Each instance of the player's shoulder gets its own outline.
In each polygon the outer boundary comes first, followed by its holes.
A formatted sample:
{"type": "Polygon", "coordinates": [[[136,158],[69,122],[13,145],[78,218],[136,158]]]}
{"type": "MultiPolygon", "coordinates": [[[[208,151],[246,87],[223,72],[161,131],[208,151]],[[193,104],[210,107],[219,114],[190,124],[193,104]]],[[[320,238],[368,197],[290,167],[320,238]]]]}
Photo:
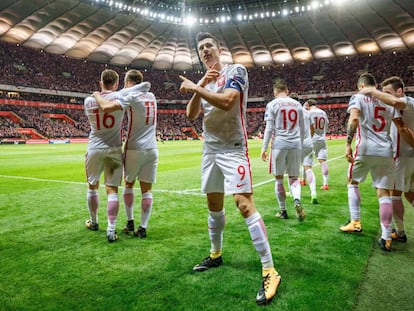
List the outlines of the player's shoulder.
{"type": "Polygon", "coordinates": [[[231,64],[227,65],[228,71],[227,69],[228,73],[229,74],[233,76],[237,76],[247,80],[248,74],[246,67],[244,65],[236,63],[237,64],[231,64]]]}

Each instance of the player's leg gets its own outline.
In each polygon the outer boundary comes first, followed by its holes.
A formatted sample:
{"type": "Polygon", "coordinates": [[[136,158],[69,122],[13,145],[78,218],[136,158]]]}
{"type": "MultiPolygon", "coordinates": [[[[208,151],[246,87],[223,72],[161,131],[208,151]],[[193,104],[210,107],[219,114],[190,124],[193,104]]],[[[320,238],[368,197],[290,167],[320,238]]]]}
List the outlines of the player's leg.
{"type": "Polygon", "coordinates": [[[360,210],[361,196],[360,197],[359,183],[365,180],[369,170],[369,166],[366,165],[366,161],[362,158],[357,158],[352,165],[349,165],[348,172],[348,206],[350,215],[350,219],[348,223],[342,226],[340,226],[340,230],[344,232],[361,232],[362,230],[360,210]]]}
{"type": "Polygon", "coordinates": [[[392,230],[391,235],[392,239],[403,243],[407,242],[407,237],[405,233],[404,218],[405,210],[402,198],[402,192],[404,192],[405,197],[411,206],[414,200],[414,193],[410,191],[414,188],[414,163],[413,158],[409,157],[403,157],[395,159],[396,178],[394,190],[392,191],[393,213],[393,217],[396,228],[392,230]]]}
{"type": "Polygon", "coordinates": [[[225,223],[224,194],[224,176],[216,163],[216,154],[203,154],[202,158],[201,173],[201,189],[207,196],[207,205],[209,210],[208,221],[208,230],[211,247],[209,256],[202,260],[202,262],[194,266],[192,270],[200,272],[220,266],[223,262],[222,253],[223,235],[225,223]]]}
{"type": "Polygon", "coordinates": [[[87,199],[87,203],[89,214],[89,219],[85,221],[85,226],[89,229],[95,231],[99,230],[98,218],[99,196],[99,182],[100,178],[103,168],[103,163],[100,152],[93,150],[88,150],[85,159],[85,167],[88,183],[87,199]]]}
{"type": "Polygon", "coordinates": [[[381,237],[378,241],[381,248],[385,251],[391,251],[391,243],[392,239],[391,235],[392,231],[392,226],[393,207],[391,199],[389,190],[385,189],[377,188],[377,193],[379,204],[379,213],[381,229],[381,237]]]}
{"type": "Polygon", "coordinates": [[[321,188],[323,190],[328,190],[329,188],[329,173],[327,161],[327,147],[326,142],[323,142],[318,148],[317,154],[317,158],[321,166],[321,170],[323,181],[321,188]]]}
{"type": "Polygon", "coordinates": [[[141,157],[143,162],[140,166],[138,177],[140,181],[141,195],[141,220],[140,225],[135,233],[135,235],[141,238],[145,238],[147,235],[147,230],[148,224],[152,210],[153,206],[153,198],[152,185],[156,180],[156,175],[158,164],[158,150],[156,149],[144,150],[141,157]]]}
{"type": "Polygon", "coordinates": [[[294,201],[294,206],[297,217],[299,221],[303,221],[305,218],[305,212],[303,207],[301,203],[301,187],[300,183],[298,179],[299,171],[301,164],[301,150],[293,149],[288,149],[286,156],[286,170],[288,174],[289,178],[289,182],[292,194],[294,201]]]}
{"type": "Polygon", "coordinates": [[[373,157],[374,159],[372,162],[376,164],[371,171],[373,185],[377,190],[377,195],[379,203],[379,214],[381,230],[381,237],[378,241],[382,250],[390,252],[392,239],[391,235],[392,231],[392,227],[393,207],[391,197],[391,190],[395,184],[395,170],[393,158],[373,157]]]}
{"type": "Polygon", "coordinates": [[[256,302],[259,304],[265,304],[271,301],[275,295],[281,280],[281,278],[277,271],[275,270],[271,251],[265,224],[260,214],[255,207],[253,200],[253,195],[249,193],[242,194],[235,194],[234,196],[235,202],[246,222],[252,242],[260,258],[262,266],[262,284],[256,297],[256,302]]]}
{"type": "Polygon", "coordinates": [[[315,176],[312,168],[313,164],[313,150],[314,149],[310,148],[303,151],[307,153],[303,155],[303,168],[311,193],[311,203],[314,204],[318,204],[316,188],[316,178],[315,176]]]}
{"type": "Polygon", "coordinates": [[[211,245],[210,252],[209,256],[205,258],[202,262],[194,266],[193,269],[194,271],[201,272],[205,271],[211,268],[219,267],[223,262],[222,255],[223,235],[225,223],[224,195],[224,193],[207,193],[207,203],[209,211],[208,220],[208,229],[209,237],[211,245]]]}
{"type": "Polygon", "coordinates": [[[115,241],[119,238],[118,237],[116,233],[116,223],[119,210],[119,208],[118,187],[109,185],[106,185],[107,197],[107,216],[108,220],[107,233],[107,238],[110,243],[115,241]]]}
{"type": "Polygon", "coordinates": [[[107,194],[107,219],[108,217],[107,236],[108,242],[112,242],[117,241],[118,237],[116,233],[116,223],[119,210],[119,205],[118,188],[121,183],[123,171],[122,162],[122,156],[121,152],[112,151],[114,152],[109,152],[104,163],[104,168],[105,186],[107,194]]]}
{"type": "Polygon", "coordinates": [[[275,186],[274,190],[277,202],[280,210],[274,215],[279,218],[286,219],[288,218],[286,207],[286,193],[284,185],[284,173],[286,170],[286,162],[287,150],[272,149],[271,157],[270,162],[270,172],[275,178],[275,186]]]}
{"type": "Polygon", "coordinates": [[[129,182],[125,181],[125,186],[123,192],[123,201],[127,219],[127,223],[123,230],[127,234],[131,232],[133,233],[135,229],[134,218],[134,207],[135,201],[134,186],[135,182],[129,182]]]}
{"type": "Polygon", "coordinates": [[[153,204],[153,202],[152,183],[148,183],[143,181],[140,181],[141,195],[142,193],[141,202],[141,220],[140,225],[135,233],[135,235],[141,238],[145,238],[147,235],[146,231],[152,210],[153,204]]]}
{"type": "Polygon", "coordinates": [[[139,160],[139,155],[137,150],[132,150],[126,149],[124,156],[124,174],[125,186],[123,192],[123,201],[126,215],[127,219],[127,223],[123,230],[126,233],[134,233],[135,228],[134,219],[135,198],[134,187],[138,174],[139,168],[138,164],[139,160]]]}

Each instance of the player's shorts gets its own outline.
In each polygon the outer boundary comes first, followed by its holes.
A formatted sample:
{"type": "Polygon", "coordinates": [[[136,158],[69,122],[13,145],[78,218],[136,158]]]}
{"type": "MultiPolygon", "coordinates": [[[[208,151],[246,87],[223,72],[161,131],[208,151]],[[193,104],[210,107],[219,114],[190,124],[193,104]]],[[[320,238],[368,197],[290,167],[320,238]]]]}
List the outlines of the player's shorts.
{"type": "Polygon", "coordinates": [[[403,192],[414,191],[414,157],[401,157],[396,159],[395,160],[395,168],[396,176],[394,189],[403,192]]]}
{"type": "Polygon", "coordinates": [[[205,193],[223,193],[227,194],[248,193],[253,193],[250,161],[245,151],[240,152],[233,152],[218,154],[207,153],[202,155],[201,174],[201,190],[205,193]]]}
{"type": "Polygon", "coordinates": [[[117,187],[121,185],[123,169],[122,162],[122,153],[121,148],[115,148],[111,149],[88,149],[85,158],[85,166],[88,184],[95,185],[99,183],[102,172],[104,173],[104,184],[108,186],[112,186],[117,187]]]}
{"type": "Polygon", "coordinates": [[[327,154],[328,156],[326,141],[318,141],[313,144],[313,146],[315,157],[319,160],[327,160],[327,154]]]}
{"type": "Polygon", "coordinates": [[[302,147],[302,165],[305,166],[313,166],[313,148],[311,147],[302,147]]]}
{"type": "Polygon", "coordinates": [[[372,178],[372,186],[376,188],[387,189],[393,189],[395,181],[395,171],[394,162],[393,158],[389,157],[373,156],[357,156],[354,163],[350,164],[348,170],[348,178],[359,183],[365,181],[366,178],[369,172],[372,178]]]}
{"type": "Polygon", "coordinates": [[[131,183],[138,179],[140,181],[152,184],[156,182],[156,176],[158,164],[158,149],[153,149],[139,150],[127,149],[124,154],[124,179],[129,183],[131,183]]]}
{"type": "Polygon", "coordinates": [[[269,172],[275,176],[280,175],[284,175],[285,171],[289,176],[299,176],[299,172],[301,163],[302,150],[296,149],[271,149],[271,160],[269,166],[269,172]]]}

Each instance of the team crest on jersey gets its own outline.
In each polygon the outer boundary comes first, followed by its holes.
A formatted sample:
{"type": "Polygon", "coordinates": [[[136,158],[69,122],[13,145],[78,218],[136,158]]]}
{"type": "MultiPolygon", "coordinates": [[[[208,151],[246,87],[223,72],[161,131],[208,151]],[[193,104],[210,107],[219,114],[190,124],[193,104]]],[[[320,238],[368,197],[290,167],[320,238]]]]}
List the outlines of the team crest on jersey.
{"type": "Polygon", "coordinates": [[[217,86],[220,87],[225,85],[225,78],[222,74],[222,76],[219,76],[217,80],[217,86]]]}

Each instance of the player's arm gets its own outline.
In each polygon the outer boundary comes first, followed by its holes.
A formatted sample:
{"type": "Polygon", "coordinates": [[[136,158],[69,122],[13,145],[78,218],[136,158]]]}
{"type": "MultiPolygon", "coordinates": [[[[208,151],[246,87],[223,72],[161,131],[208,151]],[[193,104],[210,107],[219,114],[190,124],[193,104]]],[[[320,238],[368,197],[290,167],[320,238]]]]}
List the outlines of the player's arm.
{"type": "MultiPolygon", "coordinates": [[[[211,92],[205,89],[202,85],[198,85],[189,80],[182,76],[179,77],[183,80],[180,87],[180,91],[185,92],[190,92],[195,93],[188,104],[197,108],[197,106],[200,106],[201,98],[207,101],[209,104],[225,111],[229,111],[234,105],[239,100],[240,94],[238,90],[234,88],[226,88],[223,93],[219,93],[211,92]]],[[[191,109],[194,113],[196,109],[195,109],[191,109]]],[[[237,82],[233,82],[231,83],[237,84],[237,82]]]]}
{"type": "Polygon", "coordinates": [[[267,149],[272,136],[273,130],[273,125],[274,121],[272,120],[267,120],[264,132],[262,145],[261,156],[260,156],[263,161],[267,161],[268,157],[267,149]]]}
{"type": "Polygon", "coordinates": [[[405,109],[407,105],[406,100],[405,98],[399,98],[387,93],[378,90],[374,87],[363,87],[365,88],[361,89],[359,93],[375,97],[384,103],[397,109],[403,110],[405,109]]]}
{"type": "Polygon", "coordinates": [[[359,120],[360,112],[358,109],[354,108],[350,109],[350,114],[347,125],[346,149],[345,156],[348,162],[351,163],[355,160],[353,158],[352,145],[353,139],[354,137],[359,124],[359,120]]]}
{"type": "Polygon", "coordinates": [[[219,75],[219,73],[216,68],[217,62],[209,69],[200,81],[196,84],[191,81],[183,76],[179,76],[182,82],[179,88],[180,92],[192,92],[193,95],[186,107],[186,114],[189,119],[192,120],[196,119],[199,115],[201,111],[201,100],[202,98],[200,94],[193,90],[198,86],[201,88],[203,88],[210,83],[216,80],[219,75]]]}
{"type": "Polygon", "coordinates": [[[101,96],[99,92],[94,92],[92,95],[95,99],[97,103],[104,112],[110,112],[118,110],[122,110],[122,106],[121,105],[118,101],[114,100],[109,100],[101,96]]]}
{"type": "Polygon", "coordinates": [[[315,129],[313,124],[310,124],[310,131],[311,137],[313,137],[315,132],[315,129]]]}
{"type": "Polygon", "coordinates": [[[414,148],[414,134],[412,130],[405,125],[401,117],[397,118],[395,118],[394,117],[393,122],[397,129],[400,135],[410,146],[414,148]]]}

